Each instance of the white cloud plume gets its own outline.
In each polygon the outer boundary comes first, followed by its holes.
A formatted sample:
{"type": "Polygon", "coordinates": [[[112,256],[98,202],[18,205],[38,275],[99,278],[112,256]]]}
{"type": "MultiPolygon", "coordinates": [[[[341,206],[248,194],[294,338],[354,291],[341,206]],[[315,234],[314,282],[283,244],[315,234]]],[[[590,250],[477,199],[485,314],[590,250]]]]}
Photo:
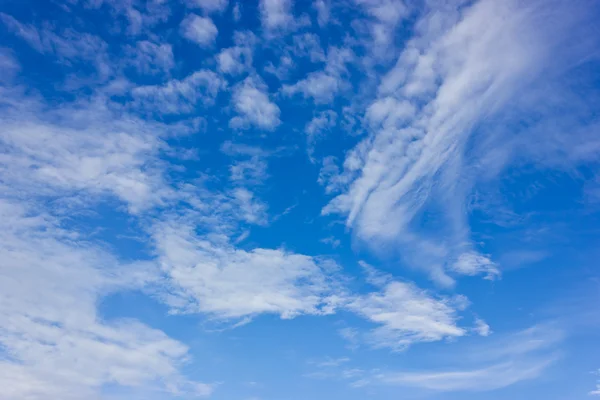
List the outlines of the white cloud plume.
{"type": "Polygon", "coordinates": [[[506,387],[522,381],[531,380],[540,376],[545,370],[559,359],[559,354],[556,350],[556,346],[563,340],[563,334],[550,325],[540,325],[513,334],[500,337],[494,341],[483,346],[475,346],[461,350],[455,355],[462,360],[468,360],[474,367],[470,368],[416,372],[409,371],[376,373],[373,380],[388,385],[395,385],[407,388],[414,388],[430,390],[441,392],[466,391],[489,391],[506,387]]]}
{"type": "Polygon", "coordinates": [[[215,42],[218,33],[218,29],[210,18],[206,17],[202,17],[195,14],[190,14],[184,18],[180,25],[180,30],[183,37],[197,44],[201,47],[211,47],[215,42]]]}
{"type": "MultiPolygon", "coordinates": [[[[465,200],[477,179],[476,173],[488,174],[496,172],[503,167],[480,168],[490,147],[473,149],[472,134],[476,125],[509,105],[509,99],[514,98],[522,87],[533,83],[549,60],[549,54],[564,43],[561,35],[567,35],[572,22],[568,17],[552,26],[544,16],[550,13],[543,2],[520,3],[515,1],[499,2],[483,0],[459,11],[454,7],[425,13],[418,23],[418,35],[410,40],[398,59],[396,66],[383,77],[378,90],[380,96],[367,108],[366,119],[371,126],[371,134],[346,155],[343,173],[336,180],[347,184],[339,195],[324,208],[323,214],[340,213],[347,216],[347,224],[359,238],[378,251],[393,242],[401,246],[404,259],[408,265],[424,269],[441,285],[451,285],[455,282],[448,274],[448,270],[458,273],[496,275],[497,270],[492,261],[486,262],[472,250],[465,200]],[[443,217],[423,224],[423,216],[432,211],[443,217]],[[453,264],[448,260],[459,259],[465,254],[464,260],[483,261],[453,264]]],[[[371,7],[377,3],[371,12],[378,18],[385,19],[388,2],[365,2],[371,7]]],[[[505,157],[502,165],[510,160],[505,157]]]]}

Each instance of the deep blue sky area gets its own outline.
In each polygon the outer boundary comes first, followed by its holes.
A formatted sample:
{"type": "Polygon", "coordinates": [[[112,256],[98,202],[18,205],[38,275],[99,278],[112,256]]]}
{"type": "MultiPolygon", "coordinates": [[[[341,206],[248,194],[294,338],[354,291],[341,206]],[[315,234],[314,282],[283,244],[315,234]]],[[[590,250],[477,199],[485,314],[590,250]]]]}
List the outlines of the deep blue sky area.
{"type": "Polygon", "coordinates": [[[279,0],[25,0],[0,3],[0,400],[82,399],[349,400],[475,400],[583,400],[600,395],[600,173],[600,7],[596,1],[536,0],[527,1],[279,0]]]}

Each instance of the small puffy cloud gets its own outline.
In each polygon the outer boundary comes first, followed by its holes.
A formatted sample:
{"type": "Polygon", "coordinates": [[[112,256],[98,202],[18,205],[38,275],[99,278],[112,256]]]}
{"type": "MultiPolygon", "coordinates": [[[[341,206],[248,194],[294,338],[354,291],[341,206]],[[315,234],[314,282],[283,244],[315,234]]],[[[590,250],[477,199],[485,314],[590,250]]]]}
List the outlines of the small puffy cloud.
{"type": "Polygon", "coordinates": [[[492,332],[490,326],[483,320],[479,318],[476,318],[475,323],[473,330],[475,332],[479,335],[482,336],[489,336],[492,332]]]}
{"type": "Polygon", "coordinates": [[[218,33],[217,28],[211,19],[207,17],[202,17],[195,14],[190,14],[184,18],[180,25],[180,31],[183,37],[197,44],[202,47],[211,47],[214,43],[218,33]]]}
{"type": "Polygon", "coordinates": [[[473,276],[484,274],[486,279],[492,280],[500,276],[500,272],[497,266],[489,257],[473,252],[465,252],[458,257],[458,259],[449,267],[452,271],[462,275],[473,276]]]}
{"type": "Polygon", "coordinates": [[[282,89],[283,93],[289,96],[299,93],[305,98],[312,98],[317,103],[330,103],[340,91],[350,86],[345,77],[347,71],[346,64],[354,59],[354,54],[350,49],[333,47],[328,50],[326,66],[323,70],[312,72],[305,78],[291,85],[284,85],[282,89]]]}
{"type": "Polygon", "coordinates": [[[319,134],[334,127],[336,123],[337,115],[334,110],[328,110],[317,113],[306,126],[305,131],[309,136],[314,136],[319,134]]]}
{"type": "Polygon", "coordinates": [[[133,105],[144,110],[165,114],[183,114],[192,112],[198,103],[206,105],[211,105],[219,92],[225,85],[225,81],[220,76],[213,72],[208,70],[201,70],[196,72],[181,80],[173,79],[162,85],[156,85],[140,86],[133,89],[131,93],[134,100],[133,105]]]}
{"type": "Polygon", "coordinates": [[[234,40],[235,46],[223,49],[216,57],[219,70],[223,73],[235,75],[250,71],[252,67],[253,57],[253,49],[257,41],[255,35],[251,32],[236,32],[234,35],[234,40]]]}
{"type": "Polygon", "coordinates": [[[232,16],[234,20],[234,21],[238,22],[241,18],[242,16],[242,12],[241,8],[240,3],[236,2],[236,3],[233,8],[232,12],[232,16]]]}
{"type": "Polygon", "coordinates": [[[320,242],[329,245],[335,249],[341,245],[341,241],[332,236],[320,239],[320,242]]]}
{"type": "Polygon", "coordinates": [[[284,31],[290,29],[294,24],[294,19],[292,13],[292,7],[293,5],[292,0],[261,0],[259,4],[262,27],[268,32],[284,31]]]}
{"type": "Polygon", "coordinates": [[[232,128],[247,129],[251,126],[272,131],[280,124],[280,109],[276,104],[270,101],[266,86],[262,81],[255,77],[248,77],[234,89],[232,100],[233,105],[236,111],[239,115],[231,119],[229,124],[232,128]]]}
{"type": "Polygon", "coordinates": [[[329,0],[314,0],[313,6],[317,12],[317,20],[320,27],[324,27],[328,24],[330,17],[331,9],[331,5],[329,0]]]}

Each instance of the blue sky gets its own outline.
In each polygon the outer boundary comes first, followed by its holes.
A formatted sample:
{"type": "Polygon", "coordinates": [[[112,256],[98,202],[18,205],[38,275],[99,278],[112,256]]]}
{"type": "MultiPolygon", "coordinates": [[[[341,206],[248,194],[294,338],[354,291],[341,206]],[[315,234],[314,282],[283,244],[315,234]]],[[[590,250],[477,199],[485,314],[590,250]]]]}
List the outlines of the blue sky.
{"type": "Polygon", "coordinates": [[[4,0],[0,10],[0,399],[213,399],[217,400],[392,399],[518,399],[575,400],[600,396],[600,273],[600,174],[600,5],[593,0],[478,0],[235,1],[231,0],[4,0]]]}

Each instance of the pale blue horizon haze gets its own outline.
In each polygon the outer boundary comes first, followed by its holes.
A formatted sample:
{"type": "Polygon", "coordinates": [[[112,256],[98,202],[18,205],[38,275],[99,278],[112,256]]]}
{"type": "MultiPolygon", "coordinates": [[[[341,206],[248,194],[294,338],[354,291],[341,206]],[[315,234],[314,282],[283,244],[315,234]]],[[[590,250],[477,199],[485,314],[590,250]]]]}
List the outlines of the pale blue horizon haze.
{"type": "Polygon", "coordinates": [[[600,2],[592,0],[253,0],[2,0],[0,8],[0,400],[46,399],[383,400],[582,400],[600,397],[600,2]]]}

